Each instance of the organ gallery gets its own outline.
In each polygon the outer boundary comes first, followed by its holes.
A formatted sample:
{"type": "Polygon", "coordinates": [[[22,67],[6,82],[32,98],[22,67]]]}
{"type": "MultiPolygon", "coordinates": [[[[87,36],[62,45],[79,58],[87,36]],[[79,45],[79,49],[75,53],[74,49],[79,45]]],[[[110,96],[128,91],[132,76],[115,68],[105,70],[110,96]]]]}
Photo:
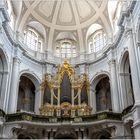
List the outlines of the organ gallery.
{"type": "Polygon", "coordinates": [[[76,75],[73,67],[69,64],[67,60],[65,60],[63,64],[58,66],[58,69],[56,75],[50,76],[52,75],[47,74],[46,73],[43,81],[41,85],[42,94],[43,94],[42,106],[40,109],[40,111],[42,115],[51,116],[56,116],[73,117],[83,115],[90,115],[92,109],[91,108],[89,105],[89,95],[90,89],[89,80],[86,74],[83,74],[78,76],[76,75]]]}

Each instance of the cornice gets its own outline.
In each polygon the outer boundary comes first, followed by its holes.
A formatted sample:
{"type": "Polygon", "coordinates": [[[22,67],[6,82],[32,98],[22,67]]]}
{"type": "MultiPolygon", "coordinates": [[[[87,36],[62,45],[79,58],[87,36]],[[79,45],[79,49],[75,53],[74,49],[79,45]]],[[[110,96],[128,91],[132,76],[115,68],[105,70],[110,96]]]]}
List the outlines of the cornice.
{"type": "Polygon", "coordinates": [[[131,12],[132,14],[137,1],[135,0],[134,0],[130,2],[132,3],[130,5],[125,12],[122,12],[121,16],[120,14],[120,19],[118,23],[119,26],[122,26],[123,22],[125,18],[125,17],[129,17],[131,12]]]}
{"type": "Polygon", "coordinates": [[[21,52],[22,51],[24,52],[22,54],[34,62],[40,64],[47,64],[54,65],[54,63],[42,61],[40,61],[32,57],[26,53],[27,51],[22,47],[21,46],[18,42],[17,44],[13,37],[11,37],[8,27],[7,22],[4,22],[3,25],[4,30],[9,40],[13,46],[18,46],[16,47],[20,48],[21,52]]]}

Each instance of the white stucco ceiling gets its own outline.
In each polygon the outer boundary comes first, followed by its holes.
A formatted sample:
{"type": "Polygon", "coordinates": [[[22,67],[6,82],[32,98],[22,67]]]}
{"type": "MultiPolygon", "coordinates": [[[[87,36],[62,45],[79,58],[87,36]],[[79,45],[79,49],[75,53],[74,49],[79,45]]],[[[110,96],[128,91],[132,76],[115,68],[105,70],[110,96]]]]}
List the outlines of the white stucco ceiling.
{"type": "MultiPolygon", "coordinates": [[[[108,2],[108,0],[20,0],[22,1],[22,5],[20,17],[18,17],[17,30],[22,31],[27,24],[31,21],[35,20],[41,23],[44,27],[48,29],[48,45],[50,50],[53,44],[53,40],[56,38],[56,34],[60,32],[71,32],[77,35],[77,39],[79,40],[79,45],[83,50],[85,46],[84,40],[86,33],[88,29],[93,23],[97,23],[102,24],[106,31],[111,32],[111,28],[109,19],[107,6],[108,2]]],[[[16,0],[13,0],[13,3],[14,7],[18,7],[16,0]]]]}

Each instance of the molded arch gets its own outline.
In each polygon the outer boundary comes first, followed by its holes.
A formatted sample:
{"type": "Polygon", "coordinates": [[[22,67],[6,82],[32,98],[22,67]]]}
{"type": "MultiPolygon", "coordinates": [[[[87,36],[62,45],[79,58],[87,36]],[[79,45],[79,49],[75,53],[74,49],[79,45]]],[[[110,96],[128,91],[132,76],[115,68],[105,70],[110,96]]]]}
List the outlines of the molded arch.
{"type": "Polygon", "coordinates": [[[46,39],[46,31],[44,25],[43,25],[37,21],[30,21],[27,25],[31,27],[37,31],[40,35],[42,35],[43,38],[46,39]]]}
{"type": "Polygon", "coordinates": [[[6,109],[5,103],[6,103],[7,98],[5,92],[6,94],[7,89],[7,85],[8,83],[7,79],[8,75],[8,59],[7,55],[3,49],[1,47],[0,50],[0,73],[1,71],[0,76],[0,108],[4,110],[6,109]]]}
{"type": "MultiPolygon", "coordinates": [[[[20,81],[20,77],[23,76],[27,77],[28,78],[32,81],[36,88],[39,88],[39,87],[41,83],[41,81],[39,77],[34,73],[28,70],[24,70],[20,72],[19,75],[19,79],[20,81]]],[[[36,89],[36,90],[37,90],[38,89],[36,89]]]]}
{"type": "Polygon", "coordinates": [[[86,36],[86,42],[89,37],[90,36],[98,30],[103,29],[103,26],[99,24],[95,23],[93,24],[88,28],[86,36]]]}
{"type": "Polygon", "coordinates": [[[105,77],[109,77],[110,80],[110,76],[109,72],[105,71],[101,71],[103,72],[100,72],[93,76],[94,77],[90,80],[90,84],[93,90],[95,90],[96,86],[101,79],[105,77]]]}
{"type": "Polygon", "coordinates": [[[69,32],[62,32],[57,35],[55,40],[58,41],[56,40],[68,39],[77,41],[76,37],[73,33],[69,32]]]}
{"type": "Polygon", "coordinates": [[[119,61],[119,68],[120,72],[123,72],[125,70],[123,69],[124,67],[125,62],[127,58],[128,56],[129,58],[129,54],[128,50],[124,50],[119,61]]]}

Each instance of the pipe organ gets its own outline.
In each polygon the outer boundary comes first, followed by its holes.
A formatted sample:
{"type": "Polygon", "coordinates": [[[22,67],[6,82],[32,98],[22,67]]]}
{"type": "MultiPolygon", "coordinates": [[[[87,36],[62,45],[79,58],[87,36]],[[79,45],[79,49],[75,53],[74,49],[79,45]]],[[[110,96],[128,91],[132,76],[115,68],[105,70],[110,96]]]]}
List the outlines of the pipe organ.
{"type": "Polygon", "coordinates": [[[41,85],[42,95],[42,105],[40,109],[40,113],[43,115],[48,116],[55,116],[72,117],[84,115],[88,115],[90,114],[92,109],[91,108],[89,105],[89,97],[90,87],[89,80],[86,74],[83,74],[79,76],[76,76],[74,69],[68,62],[67,59],[66,61],[65,59],[63,64],[58,66],[58,69],[56,75],[53,75],[45,74],[43,81],[41,85]]]}

